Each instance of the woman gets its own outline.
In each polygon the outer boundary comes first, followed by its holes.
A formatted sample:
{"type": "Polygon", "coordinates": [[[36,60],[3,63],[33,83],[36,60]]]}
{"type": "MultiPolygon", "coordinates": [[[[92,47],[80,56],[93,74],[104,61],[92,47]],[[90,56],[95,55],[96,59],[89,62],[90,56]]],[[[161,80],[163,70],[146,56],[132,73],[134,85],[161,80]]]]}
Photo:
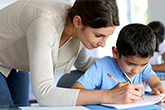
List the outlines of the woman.
{"type": "Polygon", "coordinates": [[[152,66],[152,69],[155,71],[165,71],[165,47],[164,32],[165,28],[164,27],[163,23],[162,23],[159,21],[153,21],[148,24],[148,25],[153,31],[156,36],[156,48],[154,54],[155,55],[151,58],[150,62],[152,66]]]}
{"type": "MultiPolygon", "coordinates": [[[[139,93],[132,89],[135,87],[140,88],[138,85],[134,86],[130,84],[120,84],[111,90],[100,90],[102,91],[89,90],[69,89],[54,87],[53,82],[53,75],[55,71],[59,71],[65,73],[70,72],[70,67],[74,64],[76,68],[84,72],[89,66],[96,58],[88,57],[86,51],[84,47],[88,49],[93,49],[99,47],[99,46],[104,47],[107,39],[114,31],[115,27],[119,25],[118,10],[116,0],[94,0],[90,1],[86,0],[76,0],[72,8],[70,4],[66,3],[42,1],[26,0],[21,0],[5,8],[0,11],[0,67],[1,73],[6,79],[10,73],[11,68],[23,71],[30,71],[33,90],[36,98],[39,104],[44,106],[67,105],[67,106],[72,105],[98,104],[101,103],[117,103],[118,100],[121,103],[125,103],[129,100],[134,100],[139,93]],[[130,90],[133,94],[133,99],[128,95],[127,95],[130,90]],[[118,98],[114,97],[118,96],[118,98]]],[[[13,104],[26,105],[28,103],[17,103],[13,99],[13,104]]],[[[1,99],[6,95],[0,95],[0,103],[2,106],[3,102],[1,99]]],[[[10,100],[8,101],[6,97],[5,99],[9,102],[4,104],[12,104],[10,100]]],[[[2,84],[6,82],[0,80],[2,84]]],[[[19,95],[21,91],[17,91],[19,95]]],[[[26,87],[25,85],[21,87],[26,87]]]]}

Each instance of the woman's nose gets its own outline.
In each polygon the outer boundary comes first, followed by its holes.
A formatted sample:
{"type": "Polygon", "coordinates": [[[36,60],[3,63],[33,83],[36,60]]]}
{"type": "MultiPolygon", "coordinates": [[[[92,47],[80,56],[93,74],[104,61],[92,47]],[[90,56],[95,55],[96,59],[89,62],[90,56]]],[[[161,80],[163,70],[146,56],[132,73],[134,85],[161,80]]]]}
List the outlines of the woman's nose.
{"type": "Polygon", "coordinates": [[[107,42],[102,42],[102,43],[101,47],[105,47],[105,43],[107,42]]]}
{"type": "Polygon", "coordinates": [[[100,46],[103,47],[105,47],[107,38],[106,36],[101,43],[100,41],[100,46]]]}

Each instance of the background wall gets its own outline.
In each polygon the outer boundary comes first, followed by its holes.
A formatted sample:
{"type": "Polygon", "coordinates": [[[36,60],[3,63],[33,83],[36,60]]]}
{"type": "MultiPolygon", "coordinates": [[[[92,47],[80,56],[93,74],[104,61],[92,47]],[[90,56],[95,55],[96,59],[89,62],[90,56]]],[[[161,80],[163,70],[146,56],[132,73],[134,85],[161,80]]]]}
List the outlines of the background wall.
{"type": "Polygon", "coordinates": [[[165,12],[164,14],[165,6],[165,0],[148,0],[148,22],[155,20],[160,20],[161,22],[165,24],[165,12]]]}
{"type": "Polygon", "coordinates": [[[4,8],[5,7],[18,0],[0,0],[0,9],[4,8]]]}

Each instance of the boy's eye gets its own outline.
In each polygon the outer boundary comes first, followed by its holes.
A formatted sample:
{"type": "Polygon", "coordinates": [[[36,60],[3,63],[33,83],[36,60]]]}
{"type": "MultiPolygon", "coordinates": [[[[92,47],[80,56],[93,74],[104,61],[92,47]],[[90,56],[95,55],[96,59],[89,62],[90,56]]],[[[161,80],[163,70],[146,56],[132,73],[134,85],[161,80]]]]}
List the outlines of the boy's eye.
{"type": "Polygon", "coordinates": [[[132,66],[133,64],[128,62],[126,63],[128,66],[132,66]]]}
{"type": "MultiPolygon", "coordinates": [[[[135,65],[136,64],[128,63],[126,64],[129,66],[135,65]]],[[[142,66],[143,67],[147,65],[145,64],[144,64],[140,66],[142,66]]]]}
{"type": "Polygon", "coordinates": [[[142,66],[143,67],[147,65],[145,64],[144,64],[140,66],[142,66]]]}
{"type": "Polygon", "coordinates": [[[127,65],[132,66],[133,64],[128,63],[127,65]]]}

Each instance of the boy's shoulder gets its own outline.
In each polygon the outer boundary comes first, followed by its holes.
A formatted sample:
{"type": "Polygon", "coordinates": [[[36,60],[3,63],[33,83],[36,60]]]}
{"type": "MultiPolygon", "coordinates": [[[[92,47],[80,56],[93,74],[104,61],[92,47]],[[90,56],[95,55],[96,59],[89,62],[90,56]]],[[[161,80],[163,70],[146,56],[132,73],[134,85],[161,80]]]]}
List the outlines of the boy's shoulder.
{"type": "Polygon", "coordinates": [[[96,61],[101,63],[112,62],[113,61],[113,57],[109,56],[106,56],[96,61]]]}

